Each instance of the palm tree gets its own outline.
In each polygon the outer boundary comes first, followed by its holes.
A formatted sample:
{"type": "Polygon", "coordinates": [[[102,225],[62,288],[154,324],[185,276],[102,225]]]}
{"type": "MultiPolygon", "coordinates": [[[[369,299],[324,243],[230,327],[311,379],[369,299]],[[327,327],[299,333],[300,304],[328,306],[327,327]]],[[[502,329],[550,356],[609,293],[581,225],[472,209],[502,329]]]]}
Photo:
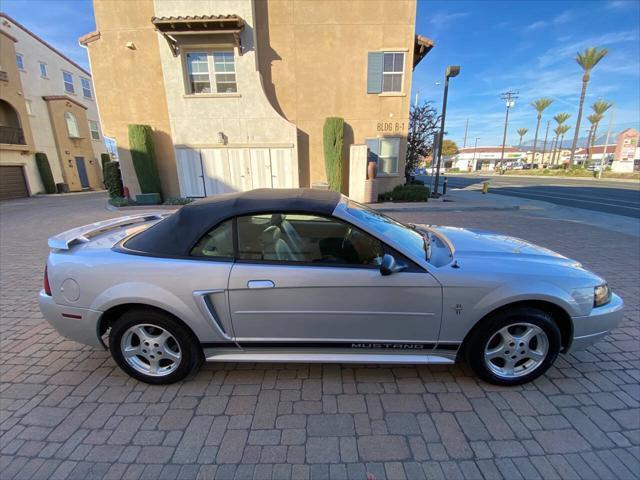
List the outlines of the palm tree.
{"type": "Polygon", "coordinates": [[[600,49],[592,47],[586,49],[581,53],[577,53],[576,60],[579,65],[583,69],[582,88],[577,119],[574,134],[571,150],[571,154],[569,163],[573,164],[574,157],[578,139],[584,101],[586,95],[587,85],[590,79],[590,74],[592,70],[607,54],[608,50],[604,48],[600,49]]]}
{"type": "Polygon", "coordinates": [[[590,124],[590,127],[587,140],[587,159],[585,165],[589,163],[591,159],[591,150],[593,143],[593,136],[595,133],[596,126],[602,118],[603,116],[595,113],[588,116],[587,118],[590,124]]]}
{"type": "MultiPolygon", "coordinates": [[[[570,117],[570,113],[562,112],[557,114],[553,117],[556,122],[558,127],[561,127],[570,117]]],[[[561,136],[557,133],[556,128],[556,139],[555,148],[559,146],[558,160],[560,156],[560,152],[562,149],[562,143],[558,144],[559,136],[561,136]]],[[[552,160],[555,164],[556,153],[553,149],[552,152],[552,160]]]]}
{"type": "Polygon", "coordinates": [[[553,165],[555,164],[556,155],[556,151],[555,150],[558,144],[558,142],[561,132],[561,124],[558,124],[554,130],[555,136],[553,140],[553,142],[551,150],[551,157],[550,164],[553,165]]]}
{"type": "MultiPolygon", "coordinates": [[[[587,161],[590,162],[592,153],[591,151],[593,146],[597,139],[597,129],[600,121],[603,117],[605,112],[610,109],[614,105],[611,103],[609,103],[603,100],[598,100],[591,107],[595,114],[591,115],[599,116],[598,120],[593,125],[593,131],[591,135],[591,139],[588,145],[588,157],[587,161]]],[[[606,145],[605,148],[606,151],[606,145]]]]}
{"type": "MultiPolygon", "coordinates": [[[[564,124],[562,124],[558,126],[561,135],[560,140],[560,152],[561,152],[565,134],[566,134],[571,127],[571,126],[564,124]]],[[[558,159],[559,161],[560,159],[560,154],[559,152],[558,159]]]]}
{"type": "Polygon", "coordinates": [[[519,145],[520,146],[522,145],[522,141],[524,136],[525,136],[528,131],[528,129],[526,128],[519,128],[517,131],[518,134],[520,138],[519,145]]]}
{"type": "Polygon", "coordinates": [[[533,158],[532,160],[535,164],[535,159],[539,129],[541,121],[543,111],[547,108],[552,104],[553,100],[548,98],[543,97],[532,102],[531,105],[537,112],[537,122],[535,134],[534,138],[533,153],[533,158]]]}

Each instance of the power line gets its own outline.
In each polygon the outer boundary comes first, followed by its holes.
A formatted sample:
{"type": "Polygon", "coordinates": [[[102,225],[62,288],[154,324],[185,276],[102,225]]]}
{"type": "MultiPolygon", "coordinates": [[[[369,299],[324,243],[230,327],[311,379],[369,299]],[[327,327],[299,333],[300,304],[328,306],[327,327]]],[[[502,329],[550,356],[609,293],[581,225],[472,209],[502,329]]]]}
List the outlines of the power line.
{"type": "Polygon", "coordinates": [[[501,171],[504,160],[504,155],[506,139],[508,125],[509,111],[511,107],[515,105],[515,101],[519,96],[519,91],[508,91],[501,94],[500,98],[506,101],[506,110],[505,121],[501,153],[500,166],[501,171]]]}

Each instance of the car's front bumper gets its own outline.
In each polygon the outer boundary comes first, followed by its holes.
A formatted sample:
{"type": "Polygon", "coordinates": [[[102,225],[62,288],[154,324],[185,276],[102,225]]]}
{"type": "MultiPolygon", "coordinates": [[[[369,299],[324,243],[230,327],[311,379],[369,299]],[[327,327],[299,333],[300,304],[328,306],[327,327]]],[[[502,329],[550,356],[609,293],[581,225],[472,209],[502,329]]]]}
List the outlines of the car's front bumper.
{"type": "Polygon", "coordinates": [[[593,308],[589,316],[573,317],[573,339],[568,351],[582,350],[604,337],[622,321],[624,304],[622,299],[617,294],[612,294],[611,301],[602,307],[593,308]]]}
{"type": "Polygon", "coordinates": [[[48,295],[42,290],[39,295],[39,307],[44,317],[60,334],[69,339],[91,346],[105,348],[99,336],[98,329],[100,317],[102,312],[92,310],[66,306],[56,304],[52,297],[48,295]]]}

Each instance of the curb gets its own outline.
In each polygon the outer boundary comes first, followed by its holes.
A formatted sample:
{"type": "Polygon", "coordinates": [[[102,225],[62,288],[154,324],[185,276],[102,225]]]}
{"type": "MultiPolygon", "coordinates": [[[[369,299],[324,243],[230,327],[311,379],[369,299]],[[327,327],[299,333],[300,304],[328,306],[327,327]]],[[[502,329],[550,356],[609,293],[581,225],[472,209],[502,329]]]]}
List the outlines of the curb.
{"type": "Polygon", "coordinates": [[[463,206],[465,205],[454,206],[454,205],[441,208],[431,208],[427,206],[421,207],[404,207],[382,206],[373,206],[372,204],[371,208],[383,212],[431,212],[454,211],[515,211],[520,210],[521,207],[516,205],[514,206],[463,206]]]}
{"type": "Polygon", "coordinates": [[[105,206],[106,210],[115,212],[122,211],[143,211],[166,210],[176,210],[183,206],[181,205],[151,205],[145,206],[139,205],[133,206],[117,207],[109,203],[108,199],[105,206]]]}
{"type": "Polygon", "coordinates": [[[579,180],[599,182],[605,181],[625,183],[636,183],[640,180],[636,179],[604,178],[585,177],[573,176],[564,176],[542,175],[509,175],[507,174],[503,175],[487,173],[488,174],[450,173],[445,174],[453,177],[458,176],[465,177],[474,176],[480,178],[480,177],[513,178],[540,178],[547,179],[570,180],[579,180]]]}

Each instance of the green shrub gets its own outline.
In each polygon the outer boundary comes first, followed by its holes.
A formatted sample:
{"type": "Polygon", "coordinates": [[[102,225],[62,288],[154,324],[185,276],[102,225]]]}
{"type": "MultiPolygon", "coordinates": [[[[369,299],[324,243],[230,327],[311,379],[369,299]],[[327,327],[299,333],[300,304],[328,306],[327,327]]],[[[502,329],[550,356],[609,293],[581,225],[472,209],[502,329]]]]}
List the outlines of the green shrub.
{"type": "Polygon", "coordinates": [[[151,127],[147,125],[130,124],[128,127],[129,143],[134,168],[140,187],[142,193],[157,193],[161,195],[161,185],[156,165],[153,141],[153,133],[151,127]]]}
{"type": "Polygon", "coordinates": [[[386,192],[379,196],[379,201],[409,202],[427,202],[430,195],[430,189],[423,185],[400,185],[395,187],[392,191],[386,192]]]}
{"type": "Polygon", "coordinates": [[[120,197],[121,196],[117,197],[114,197],[109,199],[109,203],[115,207],[119,207],[132,206],[136,203],[126,198],[120,197]]]}
{"type": "Polygon", "coordinates": [[[108,153],[102,153],[101,156],[101,160],[103,180],[103,182],[106,176],[105,173],[105,165],[113,160],[111,158],[108,153]]]}
{"type": "Polygon", "coordinates": [[[41,152],[35,153],[35,159],[38,170],[44,187],[47,194],[51,194],[56,193],[56,186],[53,177],[50,165],[46,154],[41,152]]]}
{"type": "Polygon", "coordinates": [[[341,191],[342,183],[342,155],[344,131],[344,120],[339,117],[328,117],[325,121],[323,129],[323,139],[325,166],[327,181],[330,189],[339,192],[341,191]]]}
{"type": "Polygon", "coordinates": [[[123,185],[121,176],[120,167],[118,162],[110,161],[103,166],[104,172],[104,181],[105,187],[108,191],[111,199],[123,197],[123,185]]]}
{"type": "Polygon", "coordinates": [[[455,168],[450,168],[445,171],[448,173],[459,173],[461,171],[459,167],[458,169],[457,167],[455,168]]]}
{"type": "Polygon", "coordinates": [[[170,197],[163,202],[163,205],[185,205],[193,202],[194,200],[193,198],[175,197],[170,197]]]}

